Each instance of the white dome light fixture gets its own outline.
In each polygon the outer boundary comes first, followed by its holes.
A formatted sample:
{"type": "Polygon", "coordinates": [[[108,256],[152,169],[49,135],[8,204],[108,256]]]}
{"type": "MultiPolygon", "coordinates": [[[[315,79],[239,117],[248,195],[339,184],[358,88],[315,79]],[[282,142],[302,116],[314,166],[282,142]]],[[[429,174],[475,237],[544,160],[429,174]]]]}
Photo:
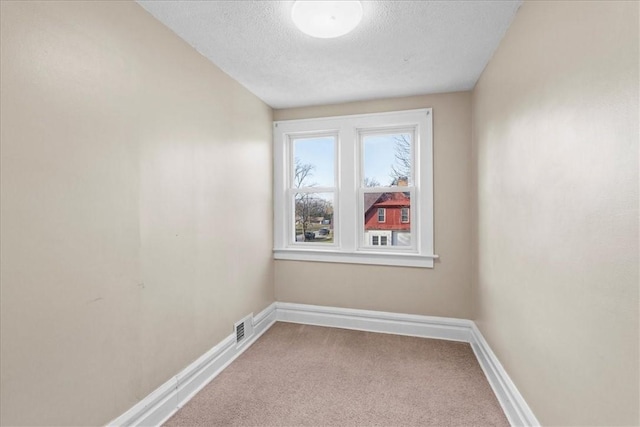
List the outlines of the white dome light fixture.
{"type": "Polygon", "coordinates": [[[325,1],[299,0],[294,3],[291,13],[292,18],[296,26],[303,32],[313,37],[322,38],[333,38],[342,36],[353,30],[361,21],[363,14],[362,6],[360,1],[351,1],[347,0],[339,1],[325,1]]]}

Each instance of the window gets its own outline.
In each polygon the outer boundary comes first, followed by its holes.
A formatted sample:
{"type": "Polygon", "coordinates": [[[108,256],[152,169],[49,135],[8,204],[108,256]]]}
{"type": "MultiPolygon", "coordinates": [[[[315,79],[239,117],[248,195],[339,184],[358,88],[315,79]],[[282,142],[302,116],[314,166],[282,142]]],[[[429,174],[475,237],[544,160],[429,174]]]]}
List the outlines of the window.
{"type": "Polygon", "coordinates": [[[380,231],[376,231],[369,234],[370,238],[370,245],[373,246],[385,246],[389,245],[390,238],[391,236],[391,232],[380,231]]]}
{"type": "Polygon", "coordinates": [[[404,223],[408,223],[409,221],[409,208],[402,208],[401,211],[401,222],[404,223]]]}
{"type": "Polygon", "coordinates": [[[378,222],[380,223],[384,223],[385,221],[385,208],[378,208],[378,222]]]}
{"type": "Polygon", "coordinates": [[[274,258],[284,259],[427,267],[433,267],[433,196],[432,169],[432,125],[431,108],[401,112],[274,122],[274,258]]]}
{"type": "Polygon", "coordinates": [[[335,165],[336,161],[335,150],[337,136],[333,134],[319,134],[309,136],[291,137],[291,152],[292,160],[289,169],[290,176],[287,196],[293,204],[294,218],[292,222],[294,241],[325,245],[334,243],[334,236],[331,230],[335,200],[335,165]]]}

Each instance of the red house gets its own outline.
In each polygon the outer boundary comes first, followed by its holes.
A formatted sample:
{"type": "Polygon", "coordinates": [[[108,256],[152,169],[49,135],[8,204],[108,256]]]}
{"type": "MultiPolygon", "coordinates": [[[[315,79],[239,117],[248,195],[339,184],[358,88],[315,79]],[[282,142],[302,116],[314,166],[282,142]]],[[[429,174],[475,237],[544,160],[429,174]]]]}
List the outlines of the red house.
{"type": "Polygon", "coordinates": [[[373,246],[411,246],[410,231],[411,227],[410,220],[410,198],[407,193],[399,192],[391,193],[369,193],[365,194],[365,214],[364,218],[365,240],[365,244],[373,246]]]}

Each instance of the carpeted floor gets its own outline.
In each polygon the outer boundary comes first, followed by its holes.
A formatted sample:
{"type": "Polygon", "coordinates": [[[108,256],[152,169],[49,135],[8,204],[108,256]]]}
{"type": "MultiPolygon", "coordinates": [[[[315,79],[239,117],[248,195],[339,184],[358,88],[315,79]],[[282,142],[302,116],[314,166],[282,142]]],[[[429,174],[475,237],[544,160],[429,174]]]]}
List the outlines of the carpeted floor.
{"type": "Polygon", "coordinates": [[[469,344],[455,342],[283,323],[275,324],[243,354],[173,416],[165,426],[211,426],[232,425],[255,426],[353,426],[357,425],[398,426],[509,426],[508,422],[479,365],[469,344]]]}

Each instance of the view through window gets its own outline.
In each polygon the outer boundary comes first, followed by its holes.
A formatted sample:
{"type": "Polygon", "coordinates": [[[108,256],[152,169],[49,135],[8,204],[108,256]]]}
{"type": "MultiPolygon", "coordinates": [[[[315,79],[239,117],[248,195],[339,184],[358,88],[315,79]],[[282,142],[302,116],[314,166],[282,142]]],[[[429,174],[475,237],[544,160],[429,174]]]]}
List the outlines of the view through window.
{"type": "Polygon", "coordinates": [[[361,134],[361,140],[363,155],[363,179],[361,185],[362,196],[363,234],[363,246],[392,246],[410,247],[412,240],[411,222],[408,213],[411,206],[411,194],[414,188],[413,184],[414,166],[413,131],[404,132],[361,134]]]}
{"type": "Polygon", "coordinates": [[[289,259],[433,267],[433,206],[431,109],[397,112],[274,122],[274,256],[279,259],[289,259]]]}
{"type": "Polygon", "coordinates": [[[333,223],[335,183],[335,148],[336,140],[335,136],[319,136],[315,137],[296,138],[292,140],[293,152],[292,173],[292,184],[296,191],[293,195],[294,214],[292,223],[296,242],[334,243],[334,230],[333,223]]]}

